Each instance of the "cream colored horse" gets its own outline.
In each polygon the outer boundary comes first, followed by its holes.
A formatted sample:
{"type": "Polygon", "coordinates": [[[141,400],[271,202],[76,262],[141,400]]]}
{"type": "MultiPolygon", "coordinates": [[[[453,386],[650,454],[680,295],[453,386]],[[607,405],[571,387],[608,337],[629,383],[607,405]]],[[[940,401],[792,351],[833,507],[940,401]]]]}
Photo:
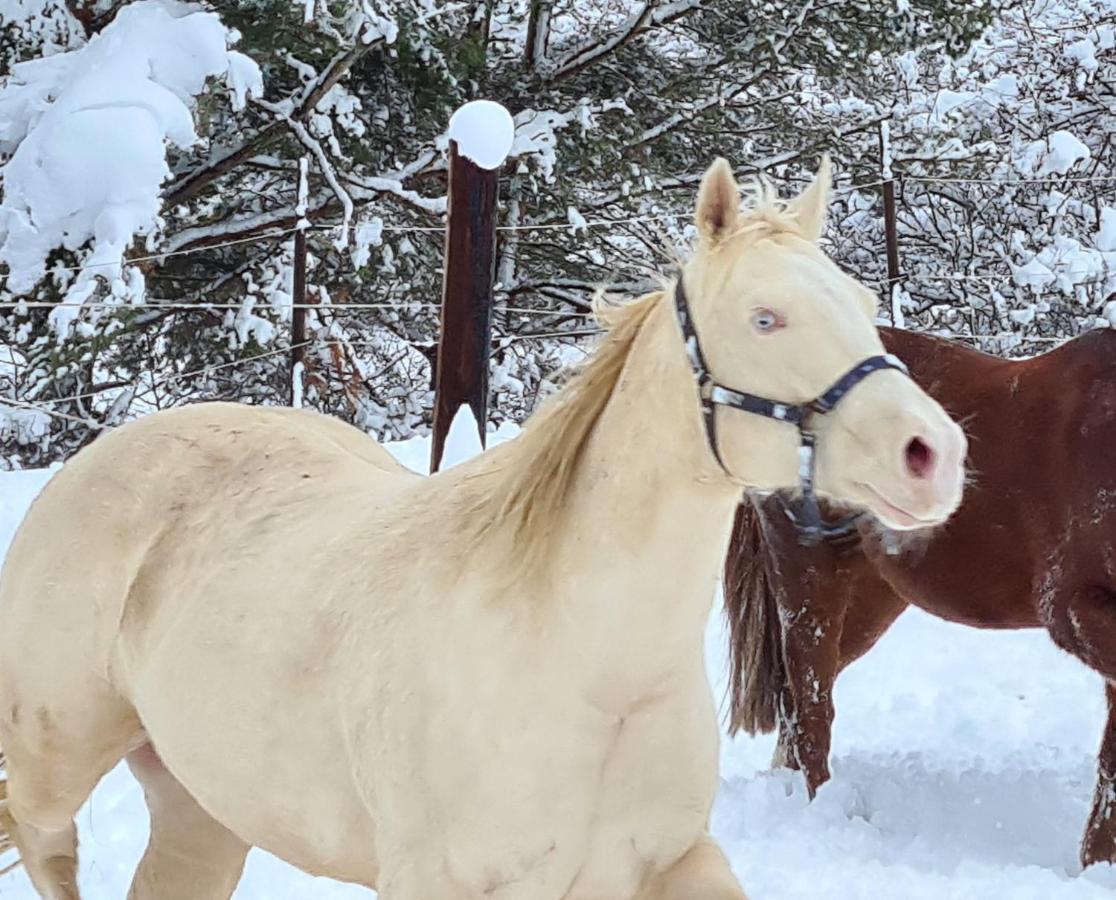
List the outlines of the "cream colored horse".
{"type": "MultiPolygon", "coordinates": [[[[718,727],[702,660],[702,633],[741,487],[771,489],[798,484],[797,433],[790,425],[730,409],[718,412],[719,467],[703,430],[698,392],[669,295],[655,294],[610,312],[610,336],[578,375],[534,417],[519,438],[432,478],[415,477],[359,430],[310,412],[211,403],[157,414],[108,433],[65,465],[35,502],[10,549],[0,588],[0,741],[7,752],[9,789],[4,821],[40,894],[52,900],[77,898],[74,815],[100,778],[125,756],[144,788],[152,818],[151,838],[130,892],[134,900],[220,900],[234,891],[249,846],[259,846],[307,871],[376,887],[384,900],[740,900],[744,894],[706,828],[717,781],[718,727]]],[[[692,312],[711,370],[723,383],[793,401],[811,399],[851,365],[882,350],[872,319],[874,297],[818,251],[829,172],[786,208],[767,200],[743,216],[730,168],[721,160],[704,177],[695,214],[701,245],[683,272],[692,312]]],[[[902,373],[888,369],[866,378],[819,428],[819,488],[898,527],[944,520],[960,501],[964,440],[958,427],[902,373]],[[912,468],[906,449],[917,439],[937,464],[912,468]]]]}

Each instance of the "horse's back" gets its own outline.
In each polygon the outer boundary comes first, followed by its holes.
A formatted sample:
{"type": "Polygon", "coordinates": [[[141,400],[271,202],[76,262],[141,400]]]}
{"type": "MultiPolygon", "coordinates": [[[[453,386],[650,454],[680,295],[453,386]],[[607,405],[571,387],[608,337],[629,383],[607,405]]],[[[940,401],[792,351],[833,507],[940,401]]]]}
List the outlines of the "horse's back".
{"type": "MultiPolygon", "coordinates": [[[[370,504],[389,496],[414,478],[372,439],[340,421],[311,412],[217,403],[196,405],[153,414],[108,433],[74,456],[44,488],[18,529],[0,575],[0,696],[63,665],[115,682],[114,663],[121,630],[136,626],[155,606],[155,597],[145,588],[157,582],[171,550],[198,558],[216,550],[206,536],[225,541],[242,532],[245,544],[263,531],[298,530],[300,517],[318,512],[332,500],[365,490],[370,504]]],[[[236,554],[238,542],[234,539],[226,552],[236,554]]]]}
{"type": "Polygon", "coordinates": [[[150,416],[108,433],[70,460],[40,494],[17,533],[0,578],[0,743],[39,753],[47,734],[24,713],[12,723],[13,711],[33,710],[71,749],[88,740],[104,741],[103,758],[112,763],[130,746],[148,740],[196,800],[249,842],[269,847],[311,871],[331,858],[342,875],[367,881],[373,861],[364,810],[346,767],[330,767],[308,780],[319,760],[344,758],[344,737],[333,699],[345,693],[332,671],[347,636],[344,604],[337,599],[352,593],[353,578],[335,577],[371,542],[379,510],[391,517],[424,480],[403,468],[372,439],[339,421],[311,412],[204,403],[150,416]],[[302,811],[339,824],[316,835],[312,847],[284,844],[291,817],[259,818],[260,803],[246,803],[238,792],[245,783],[282,810],[299,780],[314,781],[302,811]],[[279,745],[263,775],[258,760],[279,745]]]}

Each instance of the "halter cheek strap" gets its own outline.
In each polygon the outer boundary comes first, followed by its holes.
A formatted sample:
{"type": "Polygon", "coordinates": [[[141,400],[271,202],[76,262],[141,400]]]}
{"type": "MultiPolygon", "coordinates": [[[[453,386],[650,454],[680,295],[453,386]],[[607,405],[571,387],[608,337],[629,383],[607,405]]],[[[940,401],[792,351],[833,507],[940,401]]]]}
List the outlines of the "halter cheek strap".
{"type": "Polygon", "coordinates": [[[675,309],[690,364],[697,381],[708,445],[720,468],[732,478],[719,450],[716,427],[716,407],[724,406],[793,425],[800,431],[799,476],[801,496],[796,503],[787,504],[787,513],[798,529],[803,543],[815,543],[824,538],[841,536],[850,532],[860,518],[859,514],[835,523],[823,523],[815,491],[816,469],[816,434],[812,426],[814,417],[829,414],[847,394],[868,375],[881,370],[892,369],[907,373],[906,365],[891,354],[870,357],[853,367],[817,398],[804,404],[786,403],[726,387],[713,378],[704,356],[692,317],[680,274],[674,292],[675,309]]]}

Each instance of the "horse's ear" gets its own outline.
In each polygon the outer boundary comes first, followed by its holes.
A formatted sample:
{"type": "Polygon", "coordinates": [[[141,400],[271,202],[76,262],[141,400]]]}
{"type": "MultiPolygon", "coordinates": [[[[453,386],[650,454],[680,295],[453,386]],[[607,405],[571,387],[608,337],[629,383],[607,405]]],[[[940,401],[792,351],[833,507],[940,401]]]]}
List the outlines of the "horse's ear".
{"type": "Polygon", "coordinates": [[[740,193],[730,165],[724,158],[717,158],[703,176],[699,188],[695,217],[695,222],[702,245],[709,247],[716,246],[722,239],[738,230],[740,219],[740,193]]]}
{"type": "Polygon", "coordinates": [[[801,195],[787,206],[797,220],[804,237],[815,242],[819,239],[824,230],[831,180],[831,164],[828,154],[823,154],[816,174],[810,184],[801,195]]]}

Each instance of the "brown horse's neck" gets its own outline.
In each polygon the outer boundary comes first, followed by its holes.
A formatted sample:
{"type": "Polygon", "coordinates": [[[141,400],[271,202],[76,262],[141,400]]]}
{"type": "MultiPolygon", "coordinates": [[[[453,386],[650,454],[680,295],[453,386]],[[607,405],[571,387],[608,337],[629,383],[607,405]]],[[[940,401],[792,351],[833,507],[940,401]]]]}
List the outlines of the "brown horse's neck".
{"type": "Polygon", "coordinates": [[[960,402],[975,389],[985,385],[998,374],[1020,365],[1019,361],[1006,360],[972,349],[954,341],[924,334],[881,326],[879,332],[887,350],[903,360],[915,381],[932,393],[937,389],[939,403],[945,400],[953,404],[960,402]]]}

